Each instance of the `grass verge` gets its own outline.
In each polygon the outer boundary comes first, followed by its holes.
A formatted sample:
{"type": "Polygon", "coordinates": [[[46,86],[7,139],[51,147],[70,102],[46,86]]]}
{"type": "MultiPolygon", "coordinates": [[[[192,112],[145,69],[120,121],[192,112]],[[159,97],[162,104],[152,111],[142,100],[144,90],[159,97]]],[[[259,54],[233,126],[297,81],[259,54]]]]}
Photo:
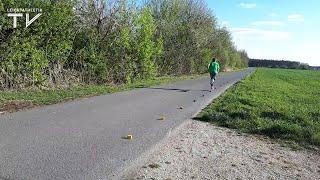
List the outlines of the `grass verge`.
{"type": "Polygon", "coordinates": [[[111,93],[128,90],[136,88],[140,88],[147,87],[169,83],[171,83],[182,80],[194,79],[199,78],[205,75],[189,75],[187,76],[168,76],[158,77],[146,80],[142,80],[134,83],[118,85],[116,86],[96,85],[78,86],[69,88],[61,89],[39,90],[33,90],[11,91],[0,91],[0,111],[10,112],[14,112],[23,109],[28,109],[37,106],[53,104],[63,102],[80,98],[93,96],[111,93]]]}
{"type": "Polygon", "coordinates": [[[215,102],[210,105],[206,108],[198,115],[197,119],[213,123],[217,125],[240,130],[242,132],[266,135],[272,138],[288,140],[292,142],[296,142],[303,145],[313,145],[320,146],[320,72],[316,71],[300,70],[295,70],[273,69],[262,68],[257,70],[250,76],[228,91],[215,102]]]}

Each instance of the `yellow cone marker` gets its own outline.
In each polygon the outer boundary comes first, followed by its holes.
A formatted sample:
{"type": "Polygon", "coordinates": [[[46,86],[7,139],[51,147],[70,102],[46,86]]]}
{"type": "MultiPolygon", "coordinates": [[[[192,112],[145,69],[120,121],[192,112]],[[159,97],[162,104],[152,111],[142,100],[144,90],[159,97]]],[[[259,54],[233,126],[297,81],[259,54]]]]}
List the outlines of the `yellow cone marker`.
{"type": "Polygon", "coordinates": [[[128,136],[127,134],[127,139],[132,140],[133,138],[133,136],[129,134],[128,136]]]}
{"type": "Polygon", "coordinates": [[[158,119],[161,120],[165,120],[165,118],[166,117],[162,116],[158,119]]]}

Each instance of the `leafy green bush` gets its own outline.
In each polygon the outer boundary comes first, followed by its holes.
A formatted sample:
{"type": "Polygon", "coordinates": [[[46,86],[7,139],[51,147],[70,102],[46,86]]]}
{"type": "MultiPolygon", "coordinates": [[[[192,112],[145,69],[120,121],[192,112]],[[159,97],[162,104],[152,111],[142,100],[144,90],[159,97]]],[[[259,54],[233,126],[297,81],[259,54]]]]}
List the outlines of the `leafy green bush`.
{"type": "MultiPolygon", "coordinates": [[[[138,80],[151,78],[155,76],[168,75],[178,75],[198,73],[203,73],[207,71],[207,65],[214,55],[220,61],[222,68],[242,68],[247,66],[248,57],[245,51],[237,51],[228,29],[218,26],[216,18],[203,1],[191,0],[150,0],[137,4],[135,0],[124,0],[111,2],[103,0],[61,0],[57,1],[45,0],[35,0],[31,1],[19,0],[8,0],[0,2],[0,11],[4,13],[5,9],[17,7],[22,8],[37,8],[42,9],[42,15],[27,28],[23,27],[23,18],[19,18],[18,28],[14,29],[12,25],[12,19],[0,15],[0,86],[2,90],[11,89],[65,87],[83,84],[111,84],[132,83],[138,80]]],[[[35,15],[31,12],[31,17],[35,15]]]]}

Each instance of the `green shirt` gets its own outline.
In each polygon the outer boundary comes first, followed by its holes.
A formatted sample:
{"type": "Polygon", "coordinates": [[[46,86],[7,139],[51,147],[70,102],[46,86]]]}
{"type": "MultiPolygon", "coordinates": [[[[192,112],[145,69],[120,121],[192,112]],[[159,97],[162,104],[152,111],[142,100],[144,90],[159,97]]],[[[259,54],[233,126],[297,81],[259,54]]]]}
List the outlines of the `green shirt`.
{"type": "Polygon", "coordinates": [[[219,73],[220,70],[220,66],[218,62],[210,62],[208,66],[208,71],[211,73],[219,73]]]}

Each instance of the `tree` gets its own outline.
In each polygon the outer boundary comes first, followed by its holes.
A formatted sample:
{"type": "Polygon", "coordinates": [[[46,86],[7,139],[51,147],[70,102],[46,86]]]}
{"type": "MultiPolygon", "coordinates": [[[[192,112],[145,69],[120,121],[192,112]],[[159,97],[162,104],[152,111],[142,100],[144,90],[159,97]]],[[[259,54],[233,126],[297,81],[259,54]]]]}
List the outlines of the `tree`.
{"type": "Polygon", "coordinates": [[[0,16],[0,72],[0,85],[2,89],[14,88],[13,89],[30,87],[35,88],[67,86],[82,84],[113,84],[130,83],[140,79],[145,79],[163,75],[176,75],[196,73],[203,73],[207,71],[207,65],[214,55],[220,61],[222,68],[241,68],[247,66],[248,56],[246,52],[237,50],[230,33],[226,28],[217,26],[217,20],[203,0],[147,0],[143,3],[132,0],[63,0],[56,1],[46,0],[35,0],[31,2],[20,0],[0,1],[0,11],[11,7],[36,8],[43,9],[41,17],[28,28],[20,26],[16,29],[12,29],[12,19],[0,16]]]}

